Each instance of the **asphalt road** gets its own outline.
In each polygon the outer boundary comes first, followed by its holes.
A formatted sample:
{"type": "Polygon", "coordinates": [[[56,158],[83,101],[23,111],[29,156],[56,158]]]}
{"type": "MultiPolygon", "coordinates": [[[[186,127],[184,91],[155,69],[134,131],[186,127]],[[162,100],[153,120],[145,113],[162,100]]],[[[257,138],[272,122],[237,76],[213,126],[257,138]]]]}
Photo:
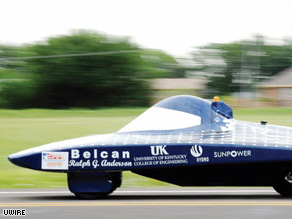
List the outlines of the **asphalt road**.
{"type": "Polygon", "coordinates": [[[59,218],[67,219],[76,218],[143,218],[151,219],[158,218],[222,218],[271,218],[292,219],[292,198],[284,198],[280,196],[271,188],[138,188],[136,189],[120,189],[115,192],[106,199],[100,200],[78,200],[69,191],[65,190],[0,190],[0,218],[10,218],[3,215],[3,209],[26,209],[26,218],[40,218],[44,219],[48,218],[52,219],[59,218]]]}

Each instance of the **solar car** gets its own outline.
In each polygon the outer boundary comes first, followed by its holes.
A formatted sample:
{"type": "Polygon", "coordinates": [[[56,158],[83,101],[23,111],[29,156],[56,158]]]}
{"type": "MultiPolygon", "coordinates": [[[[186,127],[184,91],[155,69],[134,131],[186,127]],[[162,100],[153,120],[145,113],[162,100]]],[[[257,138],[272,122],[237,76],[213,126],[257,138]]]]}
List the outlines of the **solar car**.
{"type": "Polygon", "coordinates": [[[211,101],[188,95],[180,95],[168,98],[154,105],[130,123],[115,133],[89,136],[51,143],[29,149],[13,154],[8,157],[13,164],[23,167],[42,171],[67,173],[67,177],[69,190],[79,198],[86,199],[102,198],[111,193],[122,184],[122,171],[130,171],[140,175],[180,186],[272,186],[280,194],[284,196],[292,196],[292,128],[267,124],[266,122],[255,123],[240,121],[233,118],[233,109],[217,97],[211,101]]]}

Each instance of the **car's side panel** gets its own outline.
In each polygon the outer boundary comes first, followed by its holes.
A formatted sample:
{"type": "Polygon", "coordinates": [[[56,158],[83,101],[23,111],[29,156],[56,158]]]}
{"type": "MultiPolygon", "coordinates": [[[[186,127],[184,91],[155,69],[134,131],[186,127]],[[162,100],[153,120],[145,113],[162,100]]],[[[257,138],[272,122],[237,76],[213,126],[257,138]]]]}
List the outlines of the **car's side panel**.
{"type": "Polygon", "coordinates": [[[18,165],[33,169],[48,171],[70,172],[75,171],[102,171],[125,170],[160,168],[183,166],[196,166],[220,164],[230,164],[253,163],[285,161],[291,161],[292,153],[292,148],[274,147],[262,147],[234,145],[196,144],[185,144],[181,145],[167,144],[156,144],[152,145],[111,146],[101,146],[76,148],[72,148],[65,150],[59,150],[40,152],[21,157],[21,158],[14,157],[11,161],[18,165]]]}
{"type": "Polygon", "coordinates": [[[271,163],[259,163],[237,164],[223,164],[199,166],[167,168],[156,169],[138,170],[134,170],[133,172],[140,175],[182,186],[272,186],[282,173],[285,174],[292,171],[292,162],[273,162],[271,163]]]}

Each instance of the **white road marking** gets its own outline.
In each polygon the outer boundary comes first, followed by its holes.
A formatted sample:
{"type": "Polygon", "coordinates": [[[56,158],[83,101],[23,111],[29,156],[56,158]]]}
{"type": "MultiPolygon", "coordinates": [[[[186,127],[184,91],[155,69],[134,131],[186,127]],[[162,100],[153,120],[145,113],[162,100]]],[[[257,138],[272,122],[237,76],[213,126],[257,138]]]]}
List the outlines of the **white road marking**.
{"type": "MultiPolygon", "coordinates": [[[[171,191],[163,190],[159,191],[159,190],[141,190],[121,191],[115,191],[114,194],[123,193],[125,194],[130,193],[177,193],[177,194],[182,193],[194,194],[199,193],[271,193],[276,194],[276,192],[275,191],[266,189],[267,190],[194,190],[185,190],[177,191],[169,190],[171,191]]],[[[68,194],[72,192],[68,191],[8,191],[6,192],[0,192],[0,194],[58,194],[62,193],[63,194],[68,194]]]]}

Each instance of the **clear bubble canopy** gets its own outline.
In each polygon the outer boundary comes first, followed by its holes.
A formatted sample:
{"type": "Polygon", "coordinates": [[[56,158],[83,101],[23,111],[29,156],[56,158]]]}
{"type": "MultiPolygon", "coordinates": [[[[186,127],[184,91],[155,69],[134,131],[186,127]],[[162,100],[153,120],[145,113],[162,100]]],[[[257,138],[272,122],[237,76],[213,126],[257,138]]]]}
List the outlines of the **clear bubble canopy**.
{"type": "Polygon", "coordinates": [[[124,132],[142,131],[159,130],[170,130],[185,129],[200,126],[206,124],[210,124],[212,119],[212,111],[211,102],[197,97],[185,95],[181,95],[168,98],[158,103],[146,111],[134,120],[120,130],[119,129],[119,133],[124,132]]]}

